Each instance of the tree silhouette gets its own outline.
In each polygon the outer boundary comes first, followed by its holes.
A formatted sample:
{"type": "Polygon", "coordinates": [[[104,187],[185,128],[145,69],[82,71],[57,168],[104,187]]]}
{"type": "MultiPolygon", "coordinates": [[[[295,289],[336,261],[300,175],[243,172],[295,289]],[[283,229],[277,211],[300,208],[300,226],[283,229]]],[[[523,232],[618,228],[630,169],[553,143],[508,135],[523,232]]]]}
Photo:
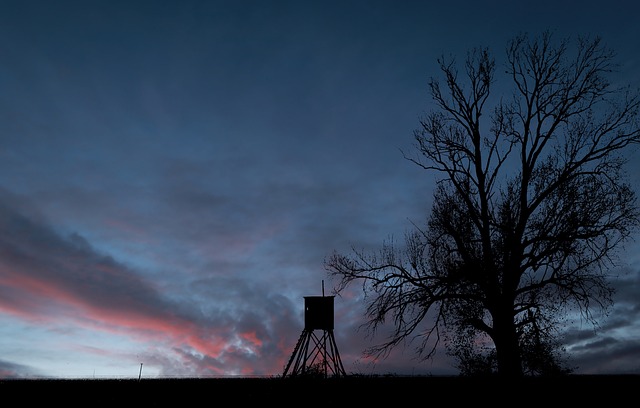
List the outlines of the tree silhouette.
{"type": "Polygon", "coordinates": [[[374,332],[390,318],[395,329],[384,342],[366,349],[366,353],[380,357],[405,340],[420,340],[415,352],[424,359],[432,358],[441,342],[459,360],[461,373],[495,373],[506,376],[539,375],[571,371],[561,365],[560,323],[574,310],[584,319],[597,327],[596,310],[605,313],[611,309],[613,290],[610,282],[619,260],[617,251],[640,222],[635,195],[624,178],[625,150],[640,141],[639,96],[627,87],[614,87],[607,78],[613,70],[615,54],[603,45],[600,37],[556,40],[549,31],[536,36],[518,35],[506,47],[505,70],[496,70],[496,62],[487,48],[472,49],[465,60],[464,75],[459,75],[454,59],[438,59],[444,81],[430,80],[430,90],[436,109],[420,120],[415,136],[416,156],[403,156],[438,177],[432,207],[426,227],[416,227],[405,236],[404,247],[385,241],[380,250],[369,254],[354,248],[350,254],[332,253],[324,263],[330,277],[337,278],[336,295],[354,281],[362,282],[367,301],[365,326],[374,332]],[[514,86],[512,94],[496,98],[490,93],[498,71],[514,86]]]}

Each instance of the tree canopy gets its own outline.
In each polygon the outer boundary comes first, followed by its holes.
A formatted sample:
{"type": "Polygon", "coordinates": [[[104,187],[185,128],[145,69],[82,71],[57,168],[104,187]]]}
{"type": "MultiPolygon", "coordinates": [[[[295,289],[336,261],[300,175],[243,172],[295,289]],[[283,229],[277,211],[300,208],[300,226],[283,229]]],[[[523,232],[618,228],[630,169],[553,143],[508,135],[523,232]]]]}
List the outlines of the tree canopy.
{"type": "Polygon", "coordinates": [[[366,326],[374,331],[384,323],[392,320],[394,329],[390,337],[367,350],[367,354],[382,356],[406,339],[420,339],[416,352],[424,359],[433,357],[440,343],[445,345],[463,374],[494,373],[502,375],[547,374],[571,371],[561,360],[560,322],[571,311],[578,311],[586,321],[597,324],[595,309],[606,312],[613,304],[612,274],[619,262],[616,251],[638,226],[640,219],[635,195],[624,174],[627,150],[640,141],[639,93],[627,87],[614,87],[609,79],[615,68],[614,55],[597,36],[556,40],[551,32],[532,37],[526,34],[516,36],[507,46],[504,69],[497,64],[489,48],[470,49],[460,72],[455,59],[439,58],[441,78],[431,80],[428,86],[436,109],[424,116],[414,134],[416,154],[404,156],[437,179],[433,202],[426,224],[407,232],[403,245],[385,241],[379,251],[367,253],[355,249],[347,254],[333,252],[324,263],[330,276],[337,279],[336,294],[358,280],[366,294],[366,326]],[[498,79],[503,90],[506,83],[512,86],[511,94],[492,95],[498,79]]]}

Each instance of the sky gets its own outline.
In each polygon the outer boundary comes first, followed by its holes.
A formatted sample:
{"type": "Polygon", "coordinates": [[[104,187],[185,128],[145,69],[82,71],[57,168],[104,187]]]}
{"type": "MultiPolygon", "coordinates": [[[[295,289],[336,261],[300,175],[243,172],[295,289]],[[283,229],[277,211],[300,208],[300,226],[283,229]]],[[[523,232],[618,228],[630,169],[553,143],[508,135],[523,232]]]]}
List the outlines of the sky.
{"type": "MultiPolygon", "coordinates": [[[[435,177],[404,158],[402,152],[411,152],[420,117],[435,108],[428,94],[428,79],[438,76],[437,57],[452,54],[462,61],[470,48],[487,45],[498,58],[514,35],[553,30],[556,36],[599,35],[616,53],[620,68],[613,81],[640,87],[640,5],[626,1],[278,1],[97,1],[0,1],[0,378],[82,378],[266,376],[281,375],[304,326],[304,297],[331,293],[333,285],[323,264],[333,251],[348,253],[354,248],[376,251],[389,237],[399,239],[428,216],[435,177]]],[[[579,322],[567,328],[566,345],[578,374],[640,373],[640,242],[630,241],[623,249],[613,313],[602,319],[598,330],[579,322]]],[[[371,337],[359,327],[365,322],[363,293],[356,285],[335,299],[335,340],[347,374],[449,375],[458,372],[443,350],[433,360],[417,361],[412,344],[397,348],[386,360],[367,359],[361,352],[385,337],[371,337]]],[[[629,182],[640,190],[639,153],[629,156],[629,182]]]]}

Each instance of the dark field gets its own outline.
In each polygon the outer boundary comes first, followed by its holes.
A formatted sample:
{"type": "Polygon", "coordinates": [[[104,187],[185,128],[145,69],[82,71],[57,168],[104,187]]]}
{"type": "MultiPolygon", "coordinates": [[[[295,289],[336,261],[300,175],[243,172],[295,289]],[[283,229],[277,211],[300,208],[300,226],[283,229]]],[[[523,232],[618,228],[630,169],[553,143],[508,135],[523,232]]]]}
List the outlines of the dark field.
{"type": "Polygon", "coordinates": [[[546,379],[530,378],[513,381],[456,377],[348,377],[337,379],[269,378],[160,379],[96,380],[0,380],[0,393],[7,406],[37,406],[92,407],[159,407],[222,406],[277,403],[280,407],[295,406],[379,406],[398,407],[403,405],[428,407],[438,403],[472,405],[492,405],[529,406],[543,404],[617,407],[622,406],[637,406],[640,387],[640,376],[572,376],[546,379]]]}

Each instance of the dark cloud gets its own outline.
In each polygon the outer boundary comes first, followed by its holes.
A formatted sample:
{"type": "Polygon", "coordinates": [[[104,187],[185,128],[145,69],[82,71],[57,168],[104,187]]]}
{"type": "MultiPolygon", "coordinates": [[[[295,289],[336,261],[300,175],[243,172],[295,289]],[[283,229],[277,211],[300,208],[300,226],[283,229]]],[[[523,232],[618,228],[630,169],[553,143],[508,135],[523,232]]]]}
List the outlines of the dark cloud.
{"type": "Polygon", "coordinates": [[[566,330],[564,339],[571,365],[576,368],[577,372],[584,374],[608,374],[612,373],[635,374],[639,372],[640,362],[638,358],[638,333],[640,333],[640,311],[637,300],[637,295],[640,289],[639,282],[640,273],[636,270],[625,267],[612,275],[611,282],[616,291],[613,298],[614,304],[603,315],[597,310],[593,310],[598,325],[592,325],[579,319],[566,330]]]}
{"type": "MultiPolygon", "coordinates": [[[[24,289],[29,296],[38,296],[49,295],[51,303],[70,301],[94,307],[115,310],[129,310],[144,307],[149,311],[162,311],[166,306],[153,288],[125,267],[110,257],[96,252],[82,236],[75,234],[63,238],[49,226],[9,205],[5,197],[0,197],[0,219],[2,220],[0,236],[1,259],[5,284],[24,289]]],[[[5,304],[5,308],[10,309],[11,305],[5,304]]]]}
{"type": "Polygon", "coordinates": [[[36,378],[45,375],[32,367],[4,360],[0,360],[0,378],[5,379],[15,379],[36,378]]]}

